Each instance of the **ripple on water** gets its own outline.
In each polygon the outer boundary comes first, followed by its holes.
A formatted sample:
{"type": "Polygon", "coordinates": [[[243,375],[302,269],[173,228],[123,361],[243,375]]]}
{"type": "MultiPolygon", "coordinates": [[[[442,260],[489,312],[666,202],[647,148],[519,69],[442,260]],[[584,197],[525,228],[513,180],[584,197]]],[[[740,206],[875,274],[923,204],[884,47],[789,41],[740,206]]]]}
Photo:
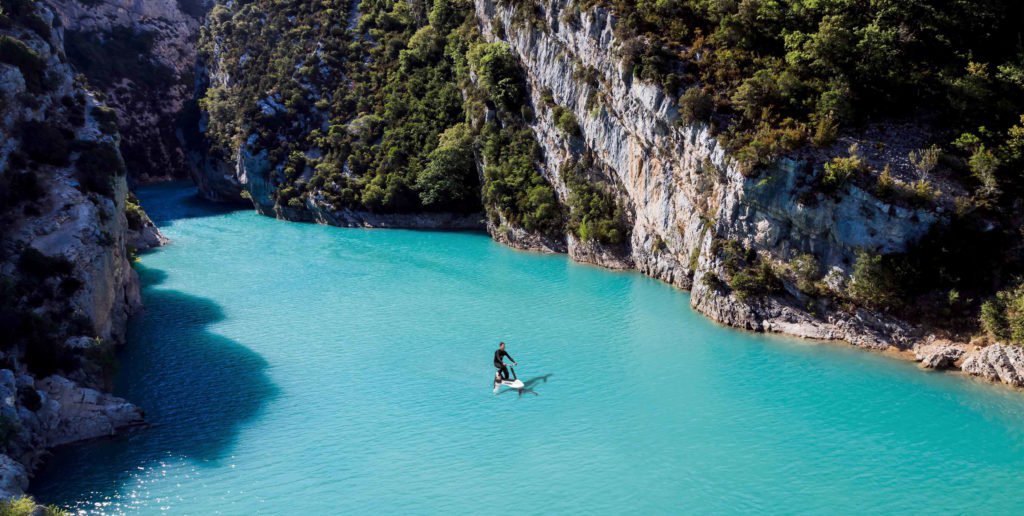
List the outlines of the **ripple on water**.
{"type": "Polygon", "coordinates": [[[688,309],[688,295],[637,274],[614,273],[551,256],[512,251],[476,234],[342,229],[292,223],[210,207],[181,185],[143,188],[139,197],[175,244],[144,256],[140,267],[147,313],[133,321],[117,384],[118,392],[145,407],[153,428],[124,438],[62,450],[34,485],[39,498],[85,512],[110,513],[474,513],[505,510],[523,513],[800,512],[1014,512],[1024,494],[1024,398],[1018,393],[945,375],[920,373],[914,366],[846,348],[733,331],[708,322],[688,309]],[[498,339],[507,341],[533,393],[490,392],[491,354],[498,339]]]}

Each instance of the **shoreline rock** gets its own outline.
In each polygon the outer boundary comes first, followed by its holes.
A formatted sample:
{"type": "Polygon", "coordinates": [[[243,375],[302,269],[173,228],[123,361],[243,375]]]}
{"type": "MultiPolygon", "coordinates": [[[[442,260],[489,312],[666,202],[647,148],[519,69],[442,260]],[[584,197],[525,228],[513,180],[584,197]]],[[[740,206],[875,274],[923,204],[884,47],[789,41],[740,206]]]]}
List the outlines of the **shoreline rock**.
{"type": "Polygon", "coordinates": [[[1024,348],[1002,344],[993,344],[968,354],[959,368],[966,374],[983,378],[994,382],[1001,383],[1015,387],[1024,387],[1024,348]]]}

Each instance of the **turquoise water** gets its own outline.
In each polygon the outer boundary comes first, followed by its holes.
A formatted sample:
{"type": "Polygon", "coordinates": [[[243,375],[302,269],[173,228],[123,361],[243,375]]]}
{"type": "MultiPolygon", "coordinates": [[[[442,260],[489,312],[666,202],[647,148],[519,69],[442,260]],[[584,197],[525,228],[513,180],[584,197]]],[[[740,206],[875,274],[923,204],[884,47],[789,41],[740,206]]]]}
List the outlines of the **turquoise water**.
{"type": "Polygon", "coordinates": [[[132,323],[129,346],[122,352],[117,391],[145,408],[154,427],[118,440],[92,443],[60,452],[32,487],[40,499],[90,511],[192,514],[449,513],[884,512],[1012,513],[1024,499],[1024,394],[954,376],[919,372],[914,365],[844,347],[740,332],[718,326],[690,311],[687,294],[635,273],[615,273],[549,256],[513,251],[477,234],[331,228],[278,221],[246,211],[226,212],[196,200],[192,190],[178,185],[144,188],[139,197],[175,244],[144,256],[140,266],[147,312],[132,323]],[[491,355],[498,339],[505,339],[533,393],[491,392],[491,355]]]}

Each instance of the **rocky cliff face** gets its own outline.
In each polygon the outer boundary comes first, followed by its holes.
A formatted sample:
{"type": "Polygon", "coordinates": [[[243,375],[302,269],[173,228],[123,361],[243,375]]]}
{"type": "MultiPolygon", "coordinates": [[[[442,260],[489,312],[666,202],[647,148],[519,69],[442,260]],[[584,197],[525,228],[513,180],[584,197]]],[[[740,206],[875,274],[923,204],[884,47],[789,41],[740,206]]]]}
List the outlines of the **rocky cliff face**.
{"type": "MultiPolygon", "coordinates": [[[[952,368],[1002,381],[1016,378],[998,363],[1017,364],[1013,353],[945,348],[922,340],[923,330],[885,314],[865,309],[868,303],[852,302],[856,265],[861,258],[902,253],[948,222],[951,202],[941,195],[922,205],[852,182],[831,190],[820,188],[824,159],[842,154],[851,143],[861,143],[862,157],[879,170],[890,164],[907,185],[908,154],[924,144],[919,137],[895,137],[885,128],[866,128],[862,136],[843,136],[834,148],[796,153],[754,172],[733,156],[706,124],[683,122],[678,107],[679,92],[640,80],[622,56],[630,42],[619,41],[616,14],[600,7],[583,8],[573,0],[525,2],[474,1],[475,20],[485,40],[507,44],[522,68],[528,97],[523,116],[541,149],[536,166],[556,192],[563,213],[572,220],[581,190],[613,195],[626,239],[599,239],[569,219],[561,235],[526,231],[499,213],[488,220],[486,228],[496,241],[524,249],[568,253],[573,259],[616,269],[634,269],[692,292],[693,308],[720,322],[749,330],[779,332],[816,339],[840,339],[868,349],[916,350],[917,358],[932,368],[952,368]]],[[[249,199],[260,213],[283,218],[347,226],[480,228],[479,217],[377,215],[348,209],[335,211],[315,190],[295,205],[279,206],[274,191],[286,185],[282,161],[268,158],[283,136],[259,138],[259,118],[272,119],[288,111],[286,99],[271,92],[248,108],[259,112],[230,158],[211,159],[196,179],[204,196],[219,200],[249,199]]],[[[227,90],[247,80],[217,58],[229,42],[216,39],[208,71],[211,85],[227,90]]],[[[491,100],[480,102],[464,88],[468,123],[508,124],[491,100]]],[[[305,130],[330,132],[333,128],[314,115],[305,130]]],[[[341,77],[327,62],[317,62],[322,74],[341,77]]],[[[234,49],[240,63],[247,59],[249,48],[234,49]]],[[[298,149],[319,159],[322,148],[298,149]]],[[[297,174],[303,184],[312,176],[308,169],[297,174]]],[[[478,152],[478,169],[487,169],[478,152]]],[[[345,164],[341,174],[353,177],[345,164]]]]}
{"type": "Polygon", "coordinates": [[[121,149],[132,178],[141,182],[187,177],[190,165],[181,132],[189,130],[192,120],[196,58],[196,43],[206,6],[204,0],[103,0],[86,2],[79,0],[49,0],[68,33],[67,52],[72,64],[103,92],[104,103],[116,110],[123,137],[121,149]]]}
{"type": "Polygon", "coordinates": [[[620,268],[630,267],[683,288],[693,289],[693,308],[720,322],[754,330],[783,332],[813,338],[844,339],[858,345],[878,348],[908,346],[909,328],[875,314],[832,310],[817,317],[806,309],[811,296],[801,295],[785,277],[786,265],[800,255],[811,255],[831,291],[839,294],[848,284],[857,252],[882,253],[900,252],[927,232],[937,220],[935,213],[887,204],[853,185],[840,196],[804,195],[800,180],[808,175],[807,164],[785,159],[754,177],[747,177],[705,126],[680,124],[675,99],[657,86],[640,81],[615,57],[623,43],[615,39],[616,16],[602,8],[583,10],[569,0],[542,1],[539,12],[524,15],[518,4],[476,0],[476,13],[486,38],[506,41],[523,62],[537,116],[533,128],[544,149],[544,173],[566,202],[570,192],[559,172],[561,164],[587,153],[593,155],[600,174],[615,184],[629,215],[632,236],[624,253],[569,236],[569,254],[575,259],[620,268]],[[724,278],[728,273],[714,242],[735,241],[782,274],[786,289],[778,295],[743,300],[710,278],[724,278]],[[579,122],[580,136],[570,136],[556,127],[555,110],[543,107],[552,102],[571,111],[579,122]]]}
{"type": "MultiPolygon", "coordinates": [[[[599,7],[584,9],[571,0],[548,0],[534,4],[475,0],[475,16],[485,39],[507,43],[518,59],[525,74],[533,116],[529,124],[543,152],[539,167],[565,207],[571,205],[577,179],[563,177],[567,164],[587,163],[582,178],[613,194],[626,219],[627,241],[608,245],[568,228],[564,238],[533,234],[499,220],[489,222],[489,231],[497,241],[528,249],[569,253],[573,259],[617,269],[635,269],[692,292],[693,308],[720,322],[752,330],[782,332],[806,337],[843,340],[871,348],[910,347],[914,329],[891,318],[865,310],[839,306],[831,300],[845,297],[858,253],[881,254],[902,252],[942,219],[938,212],[885,202],[853,184],[831,194],[816,192],[805,183],[821,170],[818,162],[785,158],[754,176],[745,171],[703,124],[681,124],[676,95],[634,77],[632,68],[617,57],[624,43],[617,40],[615,14],[599,7]],[[722,281],[741,272],[722,248],[744,255],[742,267],[768,271],[777,283],[770,291],[747,296],[722,281]],[[558,118],[572,117],[579,130],[567,130],[558,118]],[[793,263],[799,260],[808,265],[798,274],[793,263]]],[[[248,197],[262,214],[341,225],[423,226],[436,227],[452,222],[445,218],[419,222],[409,217],[373,217],[364,213],[332,212],[312,196],[295,209],[276,206],[268,152],[254,134],[244,140],[233,156],[209,167],[196,178],[202,192],[211,199],[228,200],[248,197]]],[[[231,88],[238,79],[217,59],[217,48],[208,68],[212,86],[231,88]]],[[[267,118],[284,109],[283,100],[271,95],[258,103],[267,118]]],[[[887,153],[905,155],[898,142],[889,142],[887,153]]]]}
{"type": "Polygon", "coordinates": [[[26,487],[28,473],[39,464],[50,447],[111,434],[142,423],[142,411],[126,401],[100,392],[106,381],[113,347],[124,340],[127,317],[140,307],[138,278],[130,263],[130,249],[162,243],[162,239],[140,209],[127,218],[128,190],[124,163],[117,150],[120,139],[110,113],[78,80],[64,53],[64,31],[52,11],[37,3],[22,3],[0,26],[0,43],[6,53],[0,60],[0,242],[0,324],[4,329],[0,342],[0,434],[4,455],[0,457],[0,496],[17,494],[26,487]]]}

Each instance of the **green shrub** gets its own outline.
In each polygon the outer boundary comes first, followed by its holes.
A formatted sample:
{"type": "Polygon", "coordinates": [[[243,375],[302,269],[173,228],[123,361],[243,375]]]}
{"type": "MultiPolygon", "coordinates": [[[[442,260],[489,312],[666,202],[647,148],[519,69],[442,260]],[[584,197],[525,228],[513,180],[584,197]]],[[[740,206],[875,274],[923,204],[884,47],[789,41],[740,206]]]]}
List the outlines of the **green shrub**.
{"type": "Polygon", "coordinates": [[[821,180],[821,186],[824,191],[831,193],[837,192],[849,181],[859,175],[867,171],[867,166],[859,155],[859,150],[856,143],[849,148],[849,157],[836,157],[824,165],[824,173],[821,180]]]}
{"type": "Polygon", "coordinates": [[[818,262],[812,254],[801,254],[790,261],[790,268],[795,277],[795,285],[801,291],[808,294],[817,294],[819,290],[818,283],[821,278],[821,268],[818,262]]]}
{"type": "Polygon", "coordinates": [[[490,123],[485,129],[484,136],[483,154],[487,165],[484,171],[485,178],[483,196],[484,204],[492,214],[492,221],[497,222],[498,213],[511,224],[520,226],[527,230],[552,235],[560,233],[563,225],[563,215],[554,190],[536,169],[536,159],[540,151],[530,128],[514,128],[509,125],[499,128],[490,123]]]}
{"type": "Polygon", "coordinates": [[[997,292],[995,296],[983,303],[979,317],[981,326],[987,333],[999,340],[1016,345],[1024,345],[1024,284],[1018,284],[1017,286],[997,292]]]}
{"type": "Polygon", "coordinates": [[[906,294],[911,291],[910,284],[914,282],[915,276],[914,271],[903,255],[882,255],[859,251],[854,266],[851,285],[848,291],[851,300],[863,306],[878,310],[887,310],[901,307],[904,303],[906,294]]]}
{"type": "Polygon", "coordinates": [[[126,218],[129,228],[135,231],[142,230],[146,223],[147,216],[134,194],[129,194],[125,206],[125,212],[126,218]]]}
{"type": "Polygon", "coordinates": [[[478,198],[477,190],[471,187],[477,174],[475,158],[473,151],[473,138],[468,126],[464,124],[458,124],[445,130],[440,137],[440,144],[429,154],[429,163],[417,178],[416,187],[424,207],[446,209],[456,208],[478,198]]]}
{"type": "Polygon", "coordinates": [[[553,109],[553,114],[555,126],[566,135],[572,137],[577,137],[581,135],[581,131],[579,123],[575,115],[572,111],[561,106],[556,105],[553,109]]]}
{"type": "Polygon", "coordinates": [[[684,123],[703,122],[710,120],[714,110],[714,100],[712,96],[702,88],[695,86],[687,89],[678,101],[681,119],[684,123]]]}
{"type": "Polygon", "coordinates": [[[767,261],[759,260],[754,266],[738,271],[730,277],[728,284],[739,300],[746,301],[752,298],[773,294],[782,289],[781,281],[767,261]]]}
{"type": "Polygon", "coordinates": [[[71,152],[71,142],[67,133],[58,127],[42,121],[26,121],[21,124],[21,150],[30,158],[40,163],[58,166],[67,165],[69,156],[71,152]]]}
{"type": "Polygon", "coordinates": [[[568,228],[581,240],[616,245],[624,243],[629,235],[625,214],[616,197],[609,186],[594,181],[591,177],[590,170],[593,166],[593,159],[588,155],[579,161],[563,163],[560,173],[570,191],[568,228]]]}
{"type": "Polygon", "coordinates": [[[34,499],[28,496],[27,496],[0,501],[0,516],[69,516],[70,512],[55,506],[38,506],[34,499]],[[42,508],[37,513],[37,507],[42,508]]]}
{"type": "Polygon", "coordinates": [[[126,172],[124,165],[118,150],[108,143],[88,145],[81,153],[76,163],[77,174],[82,190],[86,192],[93,192],[108,197],[113,196],[113,177],[118,176],[123,176],[126,172]]]}
{"type": "Polygon", "coordinates": [[[0,35],[0,62],[18,67],[24,77],[27,90],[31,93],[40,93],[44,91],[44,83],[46,67],[46,62],[33,50],[20,40],[7,35],[0,35]]]}
{"type": "Polygon", "coordinates": [[[501,42],[479,43],[472,46],[467,55],[467,59],[479,78],[483,87],[497,104],[510,111],[516,110],[525,100],[525,87],[518,61],[506,43],[501,42]]]}
{"type": "Polygon", "coordinates": [[[711,253],[719,258],[722,269],[726,276],[726,280],[722,285],[728,285],[740,301],[747,301],[753,298],[778,293],[782,288],[782,283],[769,262],[761,258],[754,250],[746,248],[743,244],[736,240],[715,239],[711,246],[711,253]]]}
{"type": "Polygon", "coordinates": [[[832,115],[818,116],[814,126],[815,129],[812,138],[812,143],[818,147],[826,147],[832,145],[836,140],[838,136],[839,126],[832,115]]]}

